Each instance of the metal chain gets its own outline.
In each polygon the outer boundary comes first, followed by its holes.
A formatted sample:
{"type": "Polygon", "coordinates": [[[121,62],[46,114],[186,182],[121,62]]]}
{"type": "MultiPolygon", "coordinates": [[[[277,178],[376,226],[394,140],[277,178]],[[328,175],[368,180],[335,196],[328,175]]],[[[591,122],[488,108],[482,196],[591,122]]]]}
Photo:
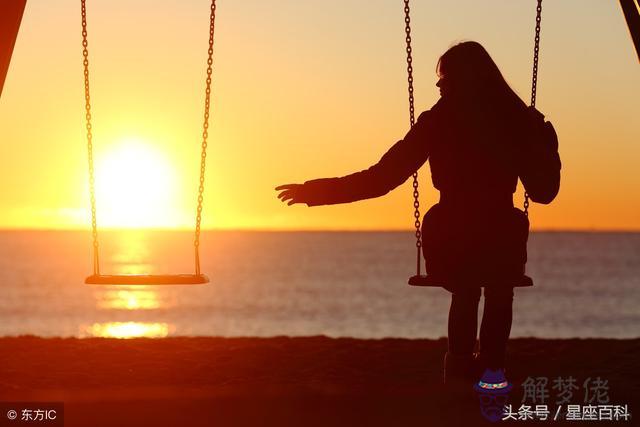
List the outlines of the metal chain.
{"type": "MultiPolygon", "coordinates": [[[[542,0],[537,0],[534,46],[533,67],[532,73],[531,106],[535,107],[536,103],[537,87],[539,52],[540,40],[541,22],[542,0]]],[[[526,216],[528,216],[529,200],[529,196],[525,189],[524,212],[526,216]]]]}
{"type": "Polygon", "coordinates": [[[535,107],[536,103],[538,70],[539,54],[541,23],[542,0],[537,0],[535,33],[534,44],[533,66],[532,75],[531,104],[531,106],[535,107]]]}
{"type": "MultiPolygon", "coordinates": [[[[412,53],[411,40],[410,11],[409,0],[404,0],[406,53],[408,92],[410,127],[414,127],[415,121],[414,93],[413,80],[412,53]]],[[[413,179],[414,217],[417,257],[416,274],[420,276],[421,264],[421,224],[419,196],[418,172],[413,173],[413,179]]]]}
{"type": "Polygon", "coordinates": [[[204,117],[202,137],[200,172],[197,203],[195,237],[194,243],[195,255],[195,269],[196,275],[200,275],[200,258],[199,254],[202,210],[205,175],[206,161],[208,141],[209,117],[212,74],[215,14],[216,10],[215,0],[211,0],[210,17],[209,41],[206,77],[205,103],[204,110],[204,117]]]}
{"type": "MultiPolygon", "coordinates": [[[[90,200],[91,205],[93,248],[93,266],[94,274],[99,275],[99,250],[97,228],[94,169],[92,135],[91,112],[89,82],[89,68],[86,11],[86,0],[81,0],[83,61],[84,71],[86,131],[88,154],[90,200]]],[[[197,205],[195,239],[194,243],[195,251],[195,274],[200,275],[200,263],[199,254],[201,219],[203,200],[206,160],[207,141],[208,137],[212,69],[215,13],[216,9],[215,0],[212,0],[211,5],[209,37],[205,99],[204,120],[202,138],[200,170],[197,205]]]]}
{"type": "Polygon", "coordinates": [[[85,0],[81,0],[82,30],[82,35],[84,78],[85,102],[86,133],[88,153],[89,181],[90,200],[91,208],[91,219],[93,246],[93,269],[94,275],[99,275],[99,250],[97,230],[95,186],[92,136],[91,111],[89,77],[88,43],[87,38],[86,5],[85,0]]]}

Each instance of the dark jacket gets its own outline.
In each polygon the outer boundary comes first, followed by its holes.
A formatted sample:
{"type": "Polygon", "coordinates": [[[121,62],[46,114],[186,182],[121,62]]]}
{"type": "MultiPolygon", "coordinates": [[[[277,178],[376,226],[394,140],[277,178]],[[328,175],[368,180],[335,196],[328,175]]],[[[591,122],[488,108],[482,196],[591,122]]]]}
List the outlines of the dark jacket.
{"type": "Polygon", "coordinates": [[[560,161],[557,151],[557,141],[547,142],[556,135],[549,123],[546,129],[543,115],[530,108],[515,112],[498,111],[481,105],[457,103],[441,98],[431,109],[422,113],[413,127],[404,138],[392,146],[376,164],[365,170],[342,177],[317,179],[306,182],[303,188],[304,198],[309,206],[343,203],[382,196],[403,183],[429,159],[433,186],[440,191],[440,201],[426,213],[423,223],[423,247],[428,272],[450,276],[455,269],[459,273],[482,270],[484,275],[495,276],[508,271],[508,275],[522,274],[526,257],[526,243],[529,225],[528,220],[521,211],[513,207],[513,194],[516,189],[518,178],[522,179],[533,201],[548,203],[554,199],[559,189],[560,161]]]}
{"type": "MultiPolygon", "coordinates": [[[[523,111],[521,117],[508,117],[499,112],[478,110],[473,106],[454,105],[441,98],[431,109],[422,113],[413,127],[404,138],[392,146],[376,164],[365,170],[341,177],[316,179],[306,182],[303,190],[309,206],[345,203],[384,195],[404,182],[429,159],[433,185],[448,199],[467,197],[469,202],[491,206],[496,199],[503,201],[509,199],[516,189],[518,178],[527,167],[527,147],[528,139],[534,128],[531,122],[539,118],[523,111]]],[[[550,177],[550,183],[526,190],[536,195],[531,198],[541,203],[550,203],[558,193],[560,163],[556,146],[551,152],[557,159],[557,177],[550,177]]]]}

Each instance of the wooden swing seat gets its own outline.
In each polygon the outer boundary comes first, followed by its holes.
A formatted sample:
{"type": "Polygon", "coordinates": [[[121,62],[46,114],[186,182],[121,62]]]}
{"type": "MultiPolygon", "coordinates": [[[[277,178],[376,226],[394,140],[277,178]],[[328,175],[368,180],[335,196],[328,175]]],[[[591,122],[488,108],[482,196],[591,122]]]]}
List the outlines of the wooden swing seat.
{"type": "Polygon", "coordinates": [[[209,283],[209,278],[203,274],[178,274],[176,275],[94,275],[88,276],[85,280],[85,284],[98,285],[195,285],[209,283]]]}
{"type": "MultiPolygon", "coordinates": [[[[432,275],[414,275],[408,280],[408,284],[412,286],[433,287],[444,287],[447,281],[442,278],[435,277],[432,275]]],[[[528,287],[533,286],[533,280],[529,277],[525,275],[509,278],[500,278],[499,282],[509,282],[515,287],[528,287]]],[[[487,280],[481,280],[484,282],[487,280]]]]}

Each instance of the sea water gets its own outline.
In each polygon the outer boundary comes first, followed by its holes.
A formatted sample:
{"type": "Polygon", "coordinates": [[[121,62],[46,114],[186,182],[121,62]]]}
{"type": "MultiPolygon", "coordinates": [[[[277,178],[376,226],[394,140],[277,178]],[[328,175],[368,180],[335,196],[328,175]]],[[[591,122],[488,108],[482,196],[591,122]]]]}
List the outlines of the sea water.
{"type": "MultiPolygon", "coordinates": [[[[415,267],[415,249],[412,232],[295,232],[207,231],[202,234],[202,270],[211,278],[210,284],[193,286],[93,286],[83,284],[83,278],[92,272],[91,233],[78,231],[1,231],[0,236],[0,336],[22,335],[92,337],[238,336],[317,335],[375,338],[385,337],[434,338],[445,336],[450,294],[441,288],[415,288],[405,284],[415,267]]],[[[527,273],[535,280],[535,287],[515,289],[512,336],[563,337],[640,337],[640,233],[535,232],[530,235],[527,273]]],[[[105,231],[100,233],[101,271],[105,274],[165,273],[192,273],[194,269],[193,233],[168,231],[105,231]]]]}

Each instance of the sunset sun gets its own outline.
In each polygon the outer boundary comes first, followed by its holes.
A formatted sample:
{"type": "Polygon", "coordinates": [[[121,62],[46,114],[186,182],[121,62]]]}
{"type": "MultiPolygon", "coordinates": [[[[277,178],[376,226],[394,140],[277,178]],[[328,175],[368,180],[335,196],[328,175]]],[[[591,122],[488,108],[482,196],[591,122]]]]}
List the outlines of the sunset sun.
{"type": "Polygon", "coordinates": [[[114,146],[96,159],[95,184],[98,223],[102,226],[123,228],[146,227],[168,227],[175,226],[176,214],[175,204],[176,198],[176,173],[170,162],[164,154],[149,144],[135,139],[127,139],[114,146]]]}

